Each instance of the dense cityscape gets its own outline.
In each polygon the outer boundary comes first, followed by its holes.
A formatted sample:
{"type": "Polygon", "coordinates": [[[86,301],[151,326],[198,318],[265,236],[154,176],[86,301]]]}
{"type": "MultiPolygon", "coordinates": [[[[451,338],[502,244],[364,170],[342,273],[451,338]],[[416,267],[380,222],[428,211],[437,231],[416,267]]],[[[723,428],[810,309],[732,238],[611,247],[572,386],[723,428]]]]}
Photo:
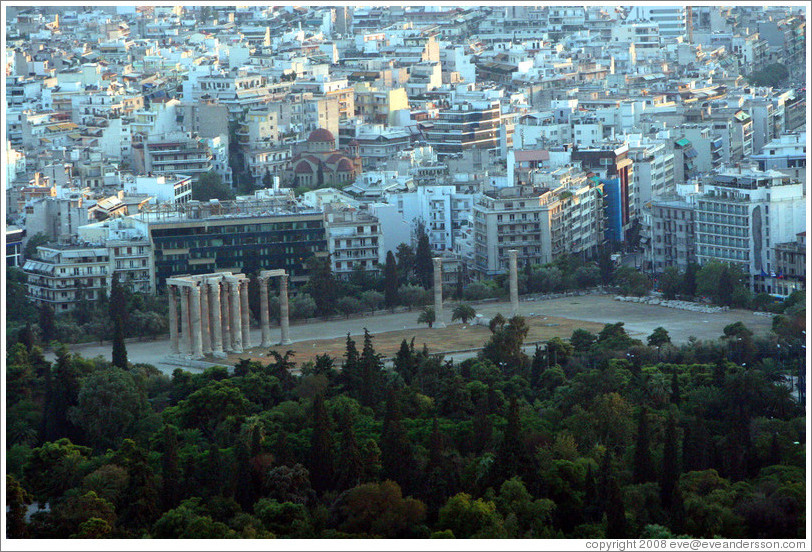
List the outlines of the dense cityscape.
{"type": "Polygon", "coordinates": [[[423,538],[588,539],[808,539],[806,495],[806,7],[802,5],[389,5],[50,5],[7,3],[5,14],[5,439],[6,539],[276,538],[295,539],[423,538]]]}

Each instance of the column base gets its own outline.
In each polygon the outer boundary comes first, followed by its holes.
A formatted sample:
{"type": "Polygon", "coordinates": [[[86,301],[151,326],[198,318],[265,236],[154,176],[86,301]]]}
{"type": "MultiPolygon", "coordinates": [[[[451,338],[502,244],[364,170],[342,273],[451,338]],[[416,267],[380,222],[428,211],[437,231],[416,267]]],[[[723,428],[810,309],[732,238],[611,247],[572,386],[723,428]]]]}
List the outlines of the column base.
{"type": "Polygon", "coordinates": [[[227,356],[227,354],[225,352],[221,351],[216,351],[212,353],[212,356],[215,358],[226,358],[227,356]]]}
{"type": "Polygon", "coordinates": [[[268,348],[273,346],[274,344],[269,340],[265,341],[264,341],[258,346],[261,348],[268,348]]]}
{"type": "Polygon", "coordinates": [[[292,343],[293,342],[289,339],[287,339],[279,342],[279,345],[288,345],[292,343]]]}
{"type": "Polygon", "coordinates": [[[237,349],[236,348],[231,351],[230,352],[230,353],[235,354],[241,354],[245,351],[241,348],[237,349]]]}

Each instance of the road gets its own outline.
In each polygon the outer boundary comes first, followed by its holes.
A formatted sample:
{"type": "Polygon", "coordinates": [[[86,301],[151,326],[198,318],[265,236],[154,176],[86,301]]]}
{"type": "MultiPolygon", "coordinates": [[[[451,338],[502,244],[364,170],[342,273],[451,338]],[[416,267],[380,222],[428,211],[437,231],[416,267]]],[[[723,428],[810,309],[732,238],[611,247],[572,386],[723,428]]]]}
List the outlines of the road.
{"type": "MultiPolygon", "coordinates": [[[[771,318],[752,315],[751,311],[735,310],[710,314],[704,314],[652,305],[614,301],[612,296],[584,295],[537,301],[522,301],[518,312],[523,315],[548,315],[601,323],[612,323],[623,321],[628,332],[634,337],[645,339],[656,327],[661,326],[667,329],[674,343],[684,343],[691,335],[701,339],[715,339],[722,335],[724,326],[740,320],[757,334],[767,334],[771,326],[771,318]]],[[[342,320],[322,321],[291,325],[290,334],[293,341],[341,337],[347,334],[362,335],[365,327],[373,334],[396,330],[417,328],[418,311],[392,313],[342,320]]],[[[168,360],[170,342],[167,338],[154,341],[126,343],[130,362],[151,364],[169,375],[179,365],[168,360]]],[[[111,349],[110,345],[84,344],[69,347],[72,351],[88,358],[100,356],[110,359],[111,349]]],[[[509,312],[509,302],[495,302],[475,305],[476,311],[486,317],[509,312]]],[[[259,343],[261,339],[259,328],[251,331],[252,343],[259,343]]],[[[451,304],[445,304],[445,321],[450,324],[451,304]]],[[[279,340],[279,328],[272,328],[272,339],[279,340]]],[[[53,354],[49,353],[46,358],[53,361],[53,354]]]]}

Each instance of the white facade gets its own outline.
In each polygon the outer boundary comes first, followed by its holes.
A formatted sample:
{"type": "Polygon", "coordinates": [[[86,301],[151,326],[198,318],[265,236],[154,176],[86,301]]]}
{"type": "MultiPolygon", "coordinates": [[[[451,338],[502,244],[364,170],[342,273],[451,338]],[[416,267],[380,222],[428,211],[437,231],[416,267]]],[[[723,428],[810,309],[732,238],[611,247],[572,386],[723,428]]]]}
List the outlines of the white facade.
{"type": "Polygon", "coordinates": [[[192,194],[192,183],[190,177],[183,175],[175,176],[136,176],[125,180],[124,188],[127,193],[134,194],[146,194],[153,197],[152,203],[184,203],[190,201],[192,194]]]}
{"type": "Polygon", "coordinates": [[[696,215],[696,250],[698,263],[704,264],[712,260],[738,264],[745,272],[750,274],[755,291],[766,291],[763,274],[771,274],[774,270],[774,261],[771,257],[775,243],[794,241],[797,234],[806,229],[806,212],[805,197],[802,185],[777,171],[758,171],[747,169],[728,171],[715,175],[713,183],[705,186],[703,195],[697,198],[696,215]]]}

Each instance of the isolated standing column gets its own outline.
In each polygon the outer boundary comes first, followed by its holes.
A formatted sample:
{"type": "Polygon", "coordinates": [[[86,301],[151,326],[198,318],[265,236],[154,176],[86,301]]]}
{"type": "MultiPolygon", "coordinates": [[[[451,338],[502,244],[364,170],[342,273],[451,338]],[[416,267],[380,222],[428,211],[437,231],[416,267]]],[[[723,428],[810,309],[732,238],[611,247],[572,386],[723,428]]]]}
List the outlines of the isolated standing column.
{"type": "Polygon", "coordinates": [[[442,282],[442,258],[438,257],[433,258],[434,270],[434,301],[435,319],[434,326],[440,328],[446,327],[444,322],[443,307],[442,282]]]}
{"type": "Polygon", "coordinates": [[[248,288],[249,280],[245,279],[239,283],[240,290],[241,312],[241,328],[243,349],[249,349],[251,346],[250,333],[249,316],[250,314],[248,296],[248,288]]]}
{"type": "Polygon", "coordinates": [[[261,333],[261,348],[267,348],[272,346],[270,332],[269,310],[268,289],[268,278],[260,278],[258,279],[260,288],[260,311],[261,333]]]}
{"type": "Polygon", "coordinates": [[[179,354],[179,338],[176,300],[175,289],[175,285],[168,285],[169,315],[170,344],[171,350],[171,354],[179,354]]]}
{"type": "Polygon", "coordinates": [[[280,321],[281,339],[280,344],[285,345],[291,343],[289,336],[289,312],[288,289],[288,274],[284,274],[280,276],[279,284],[280,286],[280,321]]]}
{"type": "Polygon", "coordinates": [[[222,331],[221,316],[222,310],[220,300],[220,284],[216,281],[207,281],[208,291],[212,352],[213,356],[220,358],[225,356],[223,348],[223,344],[222,340],[223,336],[222,331]]]}
{"type": "Polygon", "coordinates": [[[509,260],[509,291],[511,307],[511,316],[515,316],[518,315],[518,277],[517,258],[518,250],[508,250],[509,260]]]}

